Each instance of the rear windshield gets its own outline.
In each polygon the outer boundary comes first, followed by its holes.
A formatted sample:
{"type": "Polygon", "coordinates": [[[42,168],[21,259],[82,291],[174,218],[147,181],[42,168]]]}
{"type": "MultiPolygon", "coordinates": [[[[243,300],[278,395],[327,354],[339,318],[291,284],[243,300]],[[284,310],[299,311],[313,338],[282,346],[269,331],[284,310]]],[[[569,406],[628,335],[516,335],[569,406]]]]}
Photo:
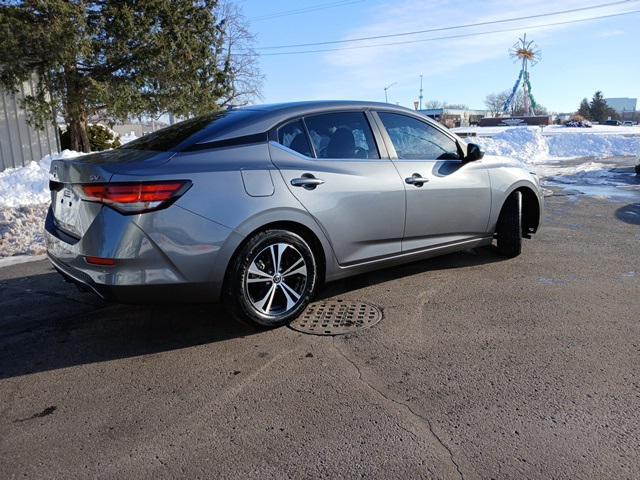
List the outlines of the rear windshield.
{"type": "Polygon", "coordinates": [[[207,114],[184,121],[143,136],[122,146],[121,149],[129,149],[151,151],[171,151],[190,137],[203,129],[215,120],[221,119],[227,115],[227,111],[207,114]]]}

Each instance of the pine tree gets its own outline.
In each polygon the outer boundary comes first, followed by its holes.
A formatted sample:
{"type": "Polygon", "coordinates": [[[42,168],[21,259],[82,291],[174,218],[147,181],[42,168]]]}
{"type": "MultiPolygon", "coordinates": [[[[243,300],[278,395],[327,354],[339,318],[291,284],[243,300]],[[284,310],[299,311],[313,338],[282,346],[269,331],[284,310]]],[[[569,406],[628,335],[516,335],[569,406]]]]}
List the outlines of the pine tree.
{"type": "Polygon", "coordinates": [[[603,122],[607,120],[609,108],[605,100],[601,91],[596,91],[589,105],[590,119],[597,122],[603,122]]]}
{"type": "Polygon", "coordinates": [[[580,104],[579,108],[576,114],[588,120],[592,119],[591,118],[591,112],[589,104],[587,98],[583,98],[583,99],[580,104]]]}
{"type": "Polygon", "coordinates": [[[0,50],[0,86],[16,91],[27,78],[34,78],[37,84],[35,94],[26,98],[24,104],[32,124],[40,128],[54,117],[54,112],[62,113],[69,127],[71,148],[81,151],[90,151],[87,123],[90,116],[99,115],[120,120],[147,115],[159,115],[168,111],[178,116],[190,116],[218,109],[225,103],[244,94],[256,96],[261,79],[251,47],[252,37],[241,24],[241,18],[228,2],[219,6],[217,0],[88,0],[82,1],[54,0],[0,1],[0,36],[3,44],[0,50]],[[233,54],[232,47],[244,50],[242,57],[233,54]]]}

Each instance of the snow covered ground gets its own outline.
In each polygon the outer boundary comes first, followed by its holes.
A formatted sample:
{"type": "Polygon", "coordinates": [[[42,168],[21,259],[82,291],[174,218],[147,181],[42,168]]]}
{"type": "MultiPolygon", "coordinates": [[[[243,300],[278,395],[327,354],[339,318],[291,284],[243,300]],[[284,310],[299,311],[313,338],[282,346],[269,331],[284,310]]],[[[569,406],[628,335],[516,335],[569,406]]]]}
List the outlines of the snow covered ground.
{"type": "Polygon", "coordinates": [[[482,146],[488,154],[513,157],[526,162],[536,164],[559,158],[596,157],[604,158],[618,156],[634,156],[640,154],[640,134],[626,136],[609,134],[585,133],[585,129],[565,129],[563,134],[544,135],[540,128],[518,127],[505,128],[499,127],[503,130],[490,136],[481,135],[474,137],[465,137],[466,142],[476,143],[482,146]]]}
{"type": "Polygon", "coordinates": [[[38,162],[32,162],[25,167],[6,170],[0,173],[0,258],[18,255],[35,255],[44,253],[44,246],[43,225],[50,198],[48,185],[49,179],[49,170],[52,160],[74,158],[83,154],[65,149],[63,152],[46,156],[38,162]]]}
{"type": "MultiPolygon", "coordinates": [[[[617,199],[636,197],[640,198],[640,179],[635,173],[633,166],[640,162],[640,135],[627,136],[595,133],[583,133],[584,129],[565,129],[565,134],[543,135],[540,128],[516,127],[505,128],[501,127],[501,131],[490,137],[482,135],[464,138],[467,142],[480,144],[487,154],[510,157],[524,162],[542,178],[543,185],[550,187],[560,187],[567,191],[606,198],[617,199]]],[[[634,128],[632,127],[608,127],[612,128],[634,128]]]]}
{"type": "Polygon", "coordinates": [[[567,127],[560,125],[550,125],[543,128],[536,126],[509,127],[507,126],[485,127],[459,127],[451,129],[454,133],[465,135],[473,134],[479,136],[493,136],[514,129],[527,129],[535,131],[541,131],[544,136],[561,135],[575,133],[581,133],[603,135],[640,135],[640,125],[632,126],[621,126],[595,125],[591,128],[583,128],[567,127]]]}
{"type": "MultiPolygon", "coordinates": [[[[640,179],[633,171],[633,165],[640,162],[640,127],[610,127],[602,126],[594,129],[575,129],[546,127],[543,132],[539,127],[498,127],[489,129],[492,133],[479,132],[477,136],[467,137],[467,141],[480,144],[488,155],[497,155],[515,158],[525,163],[543,178],[543,184],[550,187],[560,187],[569,192],[597,196],[605,198],[640,201],[640,179]],[[620,131],[631,133],[625,136],[615,132],[620,131]]],[[[48,188],[48,172],[52,159],[71,159],[83,154],[66,150],[61,153],[43,158],[24,167],[0,172],[0,258],[14,256],[44,254],[43,224],[50,196],[48,188]]]]}
{"type": "Polygon", "coordinates": [[[69,150],[65,150],[60,153],[46,156],[38,162],[32,161],[25,167],[12,169],[8,169],[0,173],[0,208],[5,207],[13,207],[37,205],[49,202],[50,196],[48,186],[50,165],[53,160],[74,158],[83,154],[82,153],[69,150]]]}

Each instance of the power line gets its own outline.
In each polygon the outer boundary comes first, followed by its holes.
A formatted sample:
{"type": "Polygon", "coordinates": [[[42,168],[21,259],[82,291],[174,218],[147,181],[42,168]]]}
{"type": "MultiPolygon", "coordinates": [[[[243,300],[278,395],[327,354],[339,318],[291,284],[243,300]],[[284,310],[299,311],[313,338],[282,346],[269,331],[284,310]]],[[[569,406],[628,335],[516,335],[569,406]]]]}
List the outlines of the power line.
{"type": "Polygon", "coordinates": [[[361,3],[365,0],[342,0],[329,3],[317,4],[297,9],[288,10],[271,13],[250,18],[251,21],[259,21],[277,18],[286,16],[302,14],[321,10],[334,8],[342,6],[345,6],[357,3],[361,3]]]}
{"type": "MultiPolygon", "coordinates": [[[[366,45],[347,47],[325,49],[305,50],[286,52],[264,53],[257,53],[261,56],[277,56],[327,52],[375,48],[379,47],[419,43],[451,39],[455,39],[509,32],[534,29],[571,24],[589,21],[616,17],[633,14],[640,13],[640,9],[630,11],[566,21],[557,22],[542,24],[522,26],[505,29],[494,30],[483,32],[434,37],[426,39],[422,39],[366,45]]],[[[235,55],[253,55],[240,52],[236,52],[235,55]]]]}
{"type": "Polygon", "coordinates": [[[373,36],[349,39],[297,44],[282,45],[259,47],[256,50],[267,50],[306,47],[347,43],[387,38],[391,38],[443,31],[482,26],[545,17],[590,10],[634,2],[639,0],[620,0],[612,2],[585,7],[582,7],[559,11],[503,19],[452,26],[434,28],[423,30],[373,36]]]}

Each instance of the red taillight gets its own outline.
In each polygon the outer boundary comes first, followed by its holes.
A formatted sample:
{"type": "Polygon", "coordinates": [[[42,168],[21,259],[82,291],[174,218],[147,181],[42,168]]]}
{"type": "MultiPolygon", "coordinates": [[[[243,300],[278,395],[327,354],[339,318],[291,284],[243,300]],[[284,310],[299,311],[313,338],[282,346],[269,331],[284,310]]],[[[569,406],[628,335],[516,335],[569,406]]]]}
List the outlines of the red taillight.
{"type": "Polygon", "coordinates": [[[88,257],[85,257],[86,262],[93,265],[104,266],[115,266],[116,263],[114,259],[86,256],[88,257]]]}
{"type": "Polygon", "coordinates": [[[187,181],[172,181],[168,182],[138,183],[92,184],[83,185],[82,188],[85,196],[85,200],[103,203],[125,213],[139,213],[166,207],[186,191],[191,183],[187,181]]]}

